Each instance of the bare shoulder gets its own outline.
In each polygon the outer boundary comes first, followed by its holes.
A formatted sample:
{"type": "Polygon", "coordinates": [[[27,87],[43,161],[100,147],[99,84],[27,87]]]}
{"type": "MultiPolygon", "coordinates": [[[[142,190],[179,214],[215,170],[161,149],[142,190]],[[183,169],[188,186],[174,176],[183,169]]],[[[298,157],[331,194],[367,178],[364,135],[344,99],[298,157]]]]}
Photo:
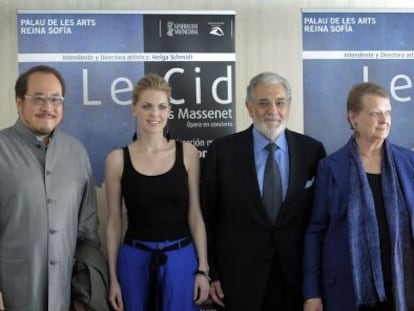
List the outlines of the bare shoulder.
{"type": "Polygon", "coordinates": [[[182,142],[183,146],[183,151],[184,163],[187,169],[189,169],[193,167],[198,167],[199,163],[199,159],[198,150],[195,146],[188,142],[182,142]]]}
{"type": "Polygon", "coordinates": [[[119,148],[120,149],[115,149],[109,153],[106,159],[105,164],[105,168],[108,174],[109,173],[115,174],[117,175],[122,173],[124,164],[124,160],[123,149],[119,148]]]}
{"type": "Polygon", "coordinates": [[[109,162],[113,163],[114,161],[115,163],[120,161],[122,160],[123,162],[123,150],[119,148],[120,149],[115,149],[110,152],[107,156],[106,160],[107,164],[109,162]]]}
{"type": "Polygon", "coordinates": [[[193,156],[198,153],[198,149],[192,144],[184,141],[183,143],[182,141],[183,147],[184,155],[193,155],[193,156]]]}

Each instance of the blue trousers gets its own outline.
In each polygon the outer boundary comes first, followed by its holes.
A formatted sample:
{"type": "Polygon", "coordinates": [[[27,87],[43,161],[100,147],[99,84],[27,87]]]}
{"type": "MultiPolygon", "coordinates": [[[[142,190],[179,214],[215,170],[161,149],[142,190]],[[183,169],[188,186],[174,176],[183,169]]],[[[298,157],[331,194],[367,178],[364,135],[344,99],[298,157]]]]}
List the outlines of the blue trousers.
{"type": "MultiPolygon", "coordinates": [[[[190,245],[174,250],[165,252],[167,259],[166,263],[159,268],[158,275],[158,282],[160,287],[161,305],[161,311],[196,311],[201,309],[193,303],[194,293],[194,288],[195,272],[198,266],[193,243],[188,244],[190,245]]],[[[124,305],[127,311],[148,311],[148,305],[150,262],[152,253],[149,251],[138,249],[125,244],[121,246],[118,256],[118,262],[117,271],[123,297],[124,305]]],[[[153,249],[167,247],[178,242],[179,240],[174,241],[156,242],[138,241],[142,244],[153,249]]]]}

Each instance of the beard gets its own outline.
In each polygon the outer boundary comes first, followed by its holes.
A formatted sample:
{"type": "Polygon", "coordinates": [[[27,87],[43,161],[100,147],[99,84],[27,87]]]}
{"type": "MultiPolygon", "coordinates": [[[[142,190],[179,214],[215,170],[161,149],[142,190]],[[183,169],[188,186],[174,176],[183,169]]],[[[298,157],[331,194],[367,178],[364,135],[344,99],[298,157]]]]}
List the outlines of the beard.
{"type": "Polygon", "coordinates": [[[272,141],[276,140],[280,135],[286,128],[286,126],[284,122],[281,122],[279,126],[274,128],[271,128],[267,127],[265,123],[261,122],[260,123],[255,121],[254,124],[257,130],[265,137],[272,141]]]}

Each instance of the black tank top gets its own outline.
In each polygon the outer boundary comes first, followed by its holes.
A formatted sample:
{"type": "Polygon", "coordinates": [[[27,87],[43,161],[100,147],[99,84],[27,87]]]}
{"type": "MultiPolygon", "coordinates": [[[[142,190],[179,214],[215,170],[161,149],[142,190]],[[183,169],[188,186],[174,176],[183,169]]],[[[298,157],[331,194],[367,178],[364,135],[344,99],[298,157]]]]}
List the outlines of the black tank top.
{"type": "Polygon", "coordinates": [[[128,147],[123,147],[124,161],[124,168],[121,180],[122,193],[127,211],[128,228],[125,236],[125,240],[162,241],[176,239],[189,236],[189,230],[187,218],[189,197],[188,192],[188,183],[187,174],[183,160],[183,149],[182,142],[176,141],[175,161],[173,167],[168,171],[160,175],[152,176],[144,175],[135,170],[132,165],[128,147]]]}

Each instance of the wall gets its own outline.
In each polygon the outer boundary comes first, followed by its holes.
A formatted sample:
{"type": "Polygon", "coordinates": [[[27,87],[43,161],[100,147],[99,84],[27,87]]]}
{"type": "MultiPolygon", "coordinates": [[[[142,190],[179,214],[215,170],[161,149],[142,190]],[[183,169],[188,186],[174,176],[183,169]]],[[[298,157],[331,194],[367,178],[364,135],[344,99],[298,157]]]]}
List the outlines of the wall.
{"type": "MultiPolygon", "coordinates": [[[[12,125],[16,119],[16,110],[14,100],[14,84],[17,77],[17,36],[16,13],[17,9],[96,10],[232,10],[236,10],[236,78],[237,126],[238,130],[246,128],[250,123],[250,119],[245,110],[244,103],[245,88],[250,78],[261,71],[269,70],[278,72],[290,80],[293,90],[293,97],[289,127],[299,132],[303,131],[302,65],[301,8],[414,8],[413,0],[370,0],[360,1],[332,0],[328,1],[324,0],[157,0],[150,1],[136,0],[5,0],[0,0],[0,67],[3,71],[0,86],[1,103],[0,108],[0,128],[12,125]]],[[[98,189],[99,205],[100,216],[104,225],[104,189],[98,189]]]]}

